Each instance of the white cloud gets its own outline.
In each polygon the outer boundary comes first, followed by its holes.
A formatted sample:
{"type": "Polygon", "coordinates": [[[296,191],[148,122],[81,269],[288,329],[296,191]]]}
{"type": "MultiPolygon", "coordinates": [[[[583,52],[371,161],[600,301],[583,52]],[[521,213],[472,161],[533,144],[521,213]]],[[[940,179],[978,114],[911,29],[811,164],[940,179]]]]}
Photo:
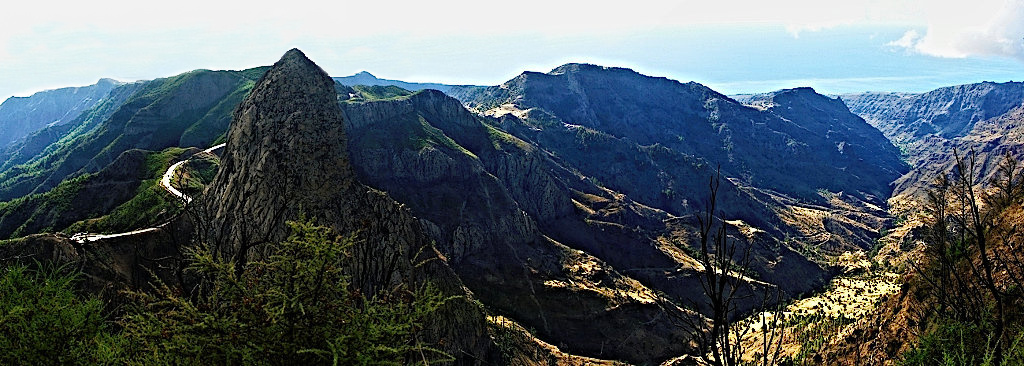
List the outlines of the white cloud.
{"type": "Polygon", "coordinates": [[[920,40],[921,36],[917,30],[911,29],[904,33],[902,37],[896,40],[887,43],[886,45],[888,46],[906,49],[913,49],[920,40]]]}
{"type": "Polygon", "coordinates": [[[961,58],[973,56],[1000,56],[1024,59],[1024,0],[982,1],[965,2],[961,5],[944,9],[930,9],[924,13],[924,35],[910,29],[902,38],[889,43],[889,45],[932,56],[952,58],[961,58]]]}

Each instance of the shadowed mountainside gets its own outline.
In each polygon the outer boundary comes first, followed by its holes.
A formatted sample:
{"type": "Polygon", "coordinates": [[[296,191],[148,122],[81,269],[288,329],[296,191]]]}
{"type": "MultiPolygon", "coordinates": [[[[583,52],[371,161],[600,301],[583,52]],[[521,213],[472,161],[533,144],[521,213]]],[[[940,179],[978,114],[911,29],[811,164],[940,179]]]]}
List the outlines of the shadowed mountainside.
{"type": "MultiPolygon", "coordinates": [[[[435,90],[408,91],[392,85],[345,86],[330,78],[298,50],[291,50],[271,70],[197,71],[170,78],[124,85],[65,129],[45,128],[4,152],[7,159],[0,171],[0,199],[33,193],[60,196],[62,184],[94,182],[102,167],[128,173],[133,149],[161,149],[168,146],[207,147],[230,127],[219,172],[200,203],[209,220],[198,223],[200,235],[218,242],[227,253],[260,256],[259,243],[283,239],[285,220],[304,214],[341,232],[357,232],[376,258],[398,258],[387,274],[392,281],[435,281],[448,293],[479,300],[488,311],[533,330],[538,337],[571,353],[641,363],[658,362],[690,350],[668,313],[700,319],[699,313],[681,309],[702,299],[696,275],[702,268],[691,256],[698,244],[695,214],[705,207],[708,181],[720,165],[723,177],[718,221],[729,226],[729,238],[752,248],[753,258],[742,292],[778,287],[791,296],[820,288],[833,274],[824,262],[843,251],[867,249],[890,220],[883,208],[890,182],[906,170],[895,147],[838,101],[803,88],[748,97],[746,106],[701,85],[645,76],[628,70],[570,63],[547,74],[529,72],[496,87],[453,87],[447,91],[463,102],[435,90]]],[[[482,310],[472,302],[459,303],[438,319],[433,329],[448,349],[484,358],[489,351],[482,310]]],[[[50,206],[30,200],[9,217],[11,227],[27,227],[23,218],[50,206]]],[[[759,300],[749,296],[738,304],[741,312],[750,310],[759,300]]],[[[96,180],[96,184],[112,184],[116,178],[96,180]]]]}
{"type": "Polygon", "coordinates": [[[845,95],[841,97],[851,109],[880,130],[895,144],[899,146],[913,169],[895,181],[893,195],[920,195],[939,173],[951,169],[954,147],[963,157],[974,149],[979,155],[979,176],[988,178],[993,175],[999,160],[1007,153],[1019,159],[1024,151],[1024,139],[1020,135],[1021,108],[1024,104],[1024,82],[997,83],[986,82],[947,87],[921,94],[871,93],[845,95]]]}
{"type": "Polygon", "coordinates": [[[0,148],[3,148],[35,131],[48,126],[66,124],[74,119],[83,112],[90,109],[105,98],[120,83],[110,79],[101,79],[95,84],[88,86],[63,88],[39,92],[27,97],[11,97],[0,104],[0,148]]]}
{"type": "Polygon", "coordinates": [[[199,70],[168,78],[133,84],[110,99],[108,103],[101,103],[70,124],[71,131],[56,131],[44,130],[28,138],[31,143],[11,152],[11,157],[0,170],[0,200],[8,200],[29,194],[46,192],[66,179],[97,171],[109,164],[123,152],[132,149],[160,150],[175,146],[206,147],[222,134],[230,121],[230,113],[252,87],[253,81],[264,72],[265,67],[242,71],[215,71],[199,70]],[[54,141],[37,153],[40,143],[54,141]]]}

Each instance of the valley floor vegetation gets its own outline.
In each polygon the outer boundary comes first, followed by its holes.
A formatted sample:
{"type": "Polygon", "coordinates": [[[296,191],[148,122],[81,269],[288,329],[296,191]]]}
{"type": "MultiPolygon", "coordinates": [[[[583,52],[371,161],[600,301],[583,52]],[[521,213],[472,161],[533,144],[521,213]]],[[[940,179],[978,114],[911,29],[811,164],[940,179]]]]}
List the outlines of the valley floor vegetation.
{"type": "MultiPolygon", "coordinates": [[[[889,362],[900,365],[1024,365],[1024,264],[1024,168],[1014,156],[1005,156],[994,174],[984,179],[974,151],[964,155],[956,154],[953,170],[937,177],[922,204],[927,221],[921,231],[922,248],[909,263],[907,282],[902,284],[902,291],[911,297],[909,312],[912,322],[905,324],[913,338],[898,341],[909,343],[906,351],[887,355],[889,362]]],[[[697,357],[711,365],[756,365],[789,364],[810,365],[826,363],[818,354],[836,340],[821,336],[837,337],[843,329],[853,329],[869,324],[847,317],[785,315],[782,306],[762,306],[759,315],[742,321],[735,321],[735,302],[744,296],[740,280],[748,254],[726,239],[725,226],[712,230],[713,216],[706,212],[700,224],[700,247],[695,257],[707,268],[719,268],[700,272],[705,301],[711,313],[707,322],[690,322],[687,327],[695,331],[691,338],[700,351],[697,357]],[[796,340],[800,349],[794,354],[784,351],[784,344],[796,340]],[[750,334],[751,323],[758,330],[750,334]]],[[[712,179],[710,201],[713,211],[717,190],[716,181],[712,179]]],[[[768,298],[772,294],[765,292],[761,297],[768,298]]]]}

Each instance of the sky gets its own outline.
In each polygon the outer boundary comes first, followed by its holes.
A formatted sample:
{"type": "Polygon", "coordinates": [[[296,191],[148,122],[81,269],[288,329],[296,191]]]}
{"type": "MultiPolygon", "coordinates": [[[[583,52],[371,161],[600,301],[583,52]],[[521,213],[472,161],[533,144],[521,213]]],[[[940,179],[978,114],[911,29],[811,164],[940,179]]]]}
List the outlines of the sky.
{"type": "Polygon", "coordinates": [[[224,3],[213,0],[183,0],[159,2],[98,0],[66,2],[25,1],[5,5],[0,18],[0,99],[59,87],[89,85],[104,77],[125,81],[165,77],[196,69],[239,69],[272,64],[287,50],[296,46],[334,77],[366,70],[381,78],[456,84],[497,85],[527,70],[545,72],[570,61],[632,68],[644,74],[701,83],[726,94],[766,92],[783,88],[810,86],[822,93],[877,91],[923,92],[944,86],[986,81],[1024,80],[1024,0],[899,0],[831,1],[814,0],[588,1],[524,0],[505,2],[478,1],[259,1],[224,3]]]}

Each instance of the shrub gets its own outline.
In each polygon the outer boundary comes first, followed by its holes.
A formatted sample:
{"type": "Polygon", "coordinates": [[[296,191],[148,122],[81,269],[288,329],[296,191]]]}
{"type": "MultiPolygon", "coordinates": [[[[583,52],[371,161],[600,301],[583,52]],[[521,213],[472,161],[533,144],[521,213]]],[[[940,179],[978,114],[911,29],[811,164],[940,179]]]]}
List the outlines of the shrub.
{"type": "Polygon", "coordinates": [[[75,294],[74,287],[79,278],[79,274],[71,273],[64,267],[43,267],[35,269],[19,265],[0,269],[0,364],[8,365],[23,364],[48,365],[59,364],[92,364],[102,361],[102,355],[107,349],[104,345],[111,343],[111,335],[102,314],[103,303],[95,297],[83,297],[75,294]]]}
{"type": "Polygon", "coordinates": [[[155,294],[135,293],[139,305],[122,322],[125,336],[134,342],[126,352],[132,360],[147,364],[179,363],[183,360],[203,364],[404,364],[411,360],[421,363],[448,360],[448,356],[425,345],[416,339],[427,317],[449,300],[431,285],[402,285],[368,298],[350,290],[349,277],[344,271],[348,248],[352,246],[353,238],[333,234],[330,229],[307,222],[289,222],[292,232],[288,239],[270,248],[265,260],[255,260],[246,264],[240,272],[227,260],[218,259],[207,250],[193,250],[188,255],[191,264],[187,271],[201,279],[197,292],[191,296],[184,296],[167,286],[161,286],[155,294]]]}

